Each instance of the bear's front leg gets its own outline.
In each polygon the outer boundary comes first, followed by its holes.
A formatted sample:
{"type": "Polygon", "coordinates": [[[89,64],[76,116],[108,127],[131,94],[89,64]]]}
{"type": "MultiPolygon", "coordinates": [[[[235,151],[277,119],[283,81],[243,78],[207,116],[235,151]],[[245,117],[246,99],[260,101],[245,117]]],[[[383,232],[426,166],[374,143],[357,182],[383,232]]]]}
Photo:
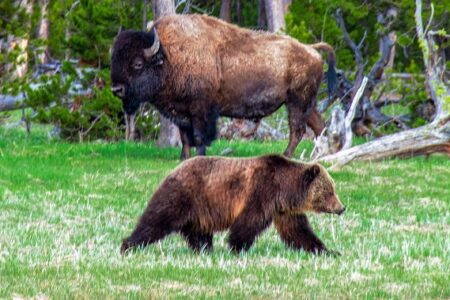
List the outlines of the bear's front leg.
{"type": "Polygon", "coordinates": [[[274,224],[281,238],[287,246],[297,249],[301,249],[308,252],[317,253],[328,253],[332,254],[333,252],[328,250],[324,244],[314,233],[305,214],[295,215],[281,214],[274,217],[274,224]]]}
{"type": "Polygon", "coordinates": [[[262,233],[271,223],[272,220],[265,218],[264,214],[248,211],[243,213],[242,213],[231,227],[228,242],[231,250],[235,252],[247,251],[251,247],[258,235],[262,233]]]}
{"type": "Polygon", "coordinates": [[[203,251],[201,250],[207,251],[211,251],[213,247],[213,235],[208,233],[204,233],[196,231],[192,226],[193,225],[186,225],[181,229],[181,233],[186,240],[189,246],[193,251],[198,252],[203,251]]]}

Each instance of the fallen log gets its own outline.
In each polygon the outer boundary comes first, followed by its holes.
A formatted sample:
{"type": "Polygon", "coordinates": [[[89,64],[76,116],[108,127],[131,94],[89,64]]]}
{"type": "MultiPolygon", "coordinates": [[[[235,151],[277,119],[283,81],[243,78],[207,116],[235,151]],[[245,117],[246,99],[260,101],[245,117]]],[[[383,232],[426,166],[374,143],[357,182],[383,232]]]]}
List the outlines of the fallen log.
{"type": "MultiPolygon", "coordinates": [[[[17,110],[27,107],[26,100],[26,93],[19,93],[18,95],[4,94],[0,94],[0,112],[17,110]]],[[[62,74],[62,63],[59,61],[54,61],[54,62],[45,64],[41,64],[37,66],[32,76],[32,79],[36,79],[45,74],[48,75],[62,74]]],[[[91,94],[91,89],[84,89],[81,83],[77,81],[73,81],[69,91],[69,96],[75,96],[79,95],[82,96],[91,94]]],[[[96,70],[92,68],[74,68],[79,78],[83,78],[84,74],[83,73],[89,72],[93,72],[96,70]]],[[[34,90],[38,89],[45,84],[39,83],[33,83],[29,85],[30,90],[34,90]]],[[[72,64],[76,64],[78,63],[77,59],[68,61],[72,64]]]]}
{"type": "Polygon", "coordinates": [[[5,111],[10,111],[19,109],[23,107],[23,101],[24,97],[23,94],[20,94],[16,96],[10,95],[0,95],[0,112],[5,111]]]}
{"type": "Polygon", "coordinates": [[[249,120],[241,119],[235,119],[233,120],[227,120],[220,124],[219,137],[225,139],[231,140],[232,139],[238,139],[249,140],[253,139],[264,140],[274,140],[285,139],[287,135],[280,131],[270,126],[270,125],[263,121],[254,122],[249,120]]]}
{"type": "MultiPolygon", "coordinates": [[[[0,94],[0,112],[16,110],[29,107],[25,100],[27,95],[24,93],[17,94],[19,95],[0,94]]],[[[72,85],[69,91],[69,96],[83,96],[90,95],[93,91],[90,89],[83,89],[81,84],[77,83],[72,85]]],[[[43,84],[31,84],[29,89],[35,90],[41,87],[43,84]]]]}
{"type": "Polygon", "coordinates": [[[444,153],[450,156],[450,117],[438,123],[431,124],[418,128],[408,130],[379,138],[371,142],[344,150],[334,154],[321,157],[318,161],[325,162],[330,162],[339,166],[358,160],[365,161],[380,160],[389,157],[398,157],[402,158],[420,155],[427,155],[438,152],[444,153]],[[446,125],[441,125],[443,121],[446,125]]]}

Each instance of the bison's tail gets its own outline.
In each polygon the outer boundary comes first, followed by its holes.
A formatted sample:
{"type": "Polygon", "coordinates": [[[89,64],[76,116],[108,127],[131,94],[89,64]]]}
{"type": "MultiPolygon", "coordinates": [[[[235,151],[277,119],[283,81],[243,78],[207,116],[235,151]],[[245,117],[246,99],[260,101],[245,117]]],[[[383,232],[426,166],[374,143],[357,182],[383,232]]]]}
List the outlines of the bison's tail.
{"type": "Polygon", "coordinates": [[[327,78],[328,84],[328,89],[330,100],[333,96],[335,91],[337,81],[337,77],[335,68],[336,58],[334,50],[331,46],[323,42],[322,42],[310,45],[313,48],[317,50],[322,50],[327,52],[328,56],[327,62],[328,64],[327,78]]]}

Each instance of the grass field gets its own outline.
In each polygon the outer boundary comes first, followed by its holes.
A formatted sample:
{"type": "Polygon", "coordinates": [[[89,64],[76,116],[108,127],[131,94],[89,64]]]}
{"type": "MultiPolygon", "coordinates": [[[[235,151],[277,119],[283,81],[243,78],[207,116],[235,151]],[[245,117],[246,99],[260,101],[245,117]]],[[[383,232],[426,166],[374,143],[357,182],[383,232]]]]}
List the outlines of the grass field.
{"type": "MultiPolygon", "coordinates": [[[[156,187],[178,163],[179,149],[157,149],[150,144],[106,143],[72,144],[48,140],[44,131],[37,130],[29,138],[18,129],[8,130],[0,129],[0,298],[79,299],[143,298],[148,299],[184,298],[267,299],[373,299],[378,298],[401,299],[450,299],[450,160],[442,156],[370,163],[355,163],[332,173],[341,199],[348,208],[344,216],[311,215],[312,226],[328,247],[342,253],[341,257],[315,256],[286,249],[272,227],[263,234],[248,253],[235,255],[227,250],[225,233],[214,236],[215,250],[211,253],[193,254],[179,236],[171,236],[160,243],[124,257],[119,254],[121,239],[130,233],[156,187]]],[[[218,141],[208,153],[217,155],[227,147],[234,149],[233,156],[248,156],[283,151],[286,141],[267,143],[218,141]]],[[[306,142],[300,148],[312,146],[306,142]]]]}

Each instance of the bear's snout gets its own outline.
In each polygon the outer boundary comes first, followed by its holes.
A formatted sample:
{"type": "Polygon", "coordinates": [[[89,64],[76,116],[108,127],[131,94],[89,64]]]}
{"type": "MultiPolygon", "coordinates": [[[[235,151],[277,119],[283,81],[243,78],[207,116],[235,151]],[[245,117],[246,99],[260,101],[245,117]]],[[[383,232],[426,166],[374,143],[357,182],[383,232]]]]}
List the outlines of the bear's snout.
{"type": "Polygon", "coordinates": [[[336,212],[338,215],[342,215],[345,211],[346,209],[347,208],[343,207],[342,208],[340,211],[336,212]]]}
{"type": "Polygon", "coordinates": [[[343,214],[346,209],[342,203],[337,195],[334,195],[329,198],[329,210],[327,210],[331,213],[339,215],[343,214]]]}

